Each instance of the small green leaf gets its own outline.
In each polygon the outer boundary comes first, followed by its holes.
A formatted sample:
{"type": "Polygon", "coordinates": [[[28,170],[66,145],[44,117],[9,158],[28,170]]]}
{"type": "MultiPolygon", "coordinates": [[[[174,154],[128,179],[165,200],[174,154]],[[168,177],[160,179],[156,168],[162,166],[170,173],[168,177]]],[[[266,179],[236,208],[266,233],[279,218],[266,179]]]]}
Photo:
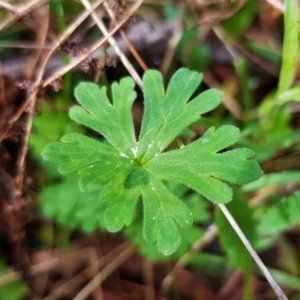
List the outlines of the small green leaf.
{"type": "MultiPolygon", "coordinates": [[[[285,272],[283,272],[279,270],[271,268],[268,268],[269,271],[276,281],[281,286],[288,287],[286,288],[297,290],[295,291],[300,291],[300,281],[299,276],[292,276],[292,275],[285,272]]],[[[290,299],[293,300],[294,298],[290,299]]]]}
{"type": "Polygon", "coordinates": [[[43,202],[42,210],[45,216],[55,218],[59,223],[72,228],[80,227],[85,232],[92,232],[99,228],[105,228],[104,218],[101,213],[107,206],[105,203],[98,201],[98,192],[84,193],[78,188],[78,176],[73,175],[66,177],[65,181],[45,187],[41,192],[40,196],[43,202]]]}
{"type": "Polygon", "coordinates": [[[277,234],[287,229],[292,226],[297,222],[300,221],[300,193],[298,192],[288,198],[282,202],[275,205],[266,212],[263,216],[258,228],[260,234],[264,235],[271,234],[277,234]]]}
{"type": "Polygon", "coordinates": [[[193,29],[184,30],[181,37],[176,50],[178,60],[184,65],[194,70],[201,71],[201,72],[205,71],[210,64],[212,54],[210,48],[208,44],[200,43],[198,41],[198,37],[200,34],[201,29],[197,28],[193,29]]]}
{"type": "Polygon", "coordinates": [[[185,197],[185,202],[188,206],[192,212],[194,222],[206,222],[210,219],[210,215],[208,211],[208,202],[203,199],[199,194],[193,193],[185,197]]]}
{"type": "MultiPolygon", "coordinates": [[[[260,1],[252,0],[250,1],[246,1],[245,3],[239,11],[229,18],[222,21],[222,25],[228,33],[229,34],[234,37],[238,37],[242,35],[249,26],[251,25],[257,14],[258,2],[260,1]]],[[[230,1],[232,2],[236,2],[235,5],[237,6],[239,5],[237,1],[230,1]]]]}
{"type": "Polygon", "coordinates": [[[291,102],[300,102],[300,85],[298,84],[283,92],[279,95],[278,94],[277,103],[280,105],[284,105],[291,102]]]}
{"type": "Polygon", "coordinates": [[[225,281],[230,277],[233,272],[232,268],[229,264],[227,259],[223,256],[219,255],[204,253],[203,252],[197,253],[199,252],[195,253],[191,252],[193,253],[189,253],[189,257],[188,266],[192,266],[195,267],[200,270],[204,273],[216,278],[219,280],[223,280],[225,281]]]}
{"type": "MultiPolygon", "coordinates": [[[[28,299],[28,295],[30,292],[29,288],[23,281],[19,279],[20,280],[13,281],[1,286],[0,291],[0,299],[19,300],[28,299]]],[[[10,275],[10,273],[3,271],[5,270],[0,270],[0,279],[2,275],[10,275]]]]}
{"type": "Polygon", "coordinates": [[[265,187],[272,186],[279,186],[285,184],[299,183],[300,181],[300,171],[296,170],[292,170],[290,171],[283,171],[279,173],[273,173],[265,174],[255,181],[247,184],[242,187],[243,191],[246,192],[257,191],[265,187]]]}

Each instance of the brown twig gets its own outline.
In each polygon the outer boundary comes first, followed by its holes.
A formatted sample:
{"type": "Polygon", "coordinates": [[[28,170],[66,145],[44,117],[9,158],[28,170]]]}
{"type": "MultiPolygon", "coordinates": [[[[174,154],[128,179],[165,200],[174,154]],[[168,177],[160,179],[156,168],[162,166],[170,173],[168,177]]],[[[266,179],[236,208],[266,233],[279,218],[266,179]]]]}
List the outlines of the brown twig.
{"type": "Polygon", "coordinates": [[[120,34],[128,48],[131,53],[143,70],[145,73],[148,69],[148,67],[142,58],[134,47],[130,41],[127,37],[126,32],[125,34],[124,30],[120,29],[120,34]]]}
{"type": "Polygon", "coordinates": [[[32,127],[32,123],[35,106],[38,93],[41,87],[46,66],[49,60],[52,55],[60,46],[87,17],[104,1],[102,0],[97,0],[91,8],[83,13],[72,23],[58,40],[54,43],[53,47],[47,54],[43,61],[33,87],[33,92],[29,95],[28,99],[29,107],[29,113],[26,121],[24,138],[22,143],[20,155],[19,155],[16,166],[17,172],[17,184],[18,190],[22,191],[22,187],[24,175],[24,164],[27,150],[27,146],[32,127]]]}
{"type": "MultiPolygon", "coordinates": [[[[53,74],[44,80],[41,87],[45,87],[52,82],[79,64],[87,58],[107,41],[107,39],[113,35],[134,13],[138,8],[142,4],[143,0],[138,0],[136,3],[131,9],[126,17],[122,20],[120,22],[108,35],[93,46],[90,50],[83,53],[75,60],[71,63],[63,67],[53,74]]],[[[9,119],[7,128],[5,129],[7,133],[11,127],[20,117],[24,111],[27,107],[31,100],[34,95],[33,94],[29,97],[27,99],[14,115],[9,119]]],[[[51,56],[59,46],[61,44],[67,39],[72,32],[70,29],[68,35],[64,34],[61,40],[54,45],[48,55],[45,59],[45,63],[39,70],[39,74],[37,77],[43,76],[45,68],[51,56]]],[[[127,66],[127,70],[131,69],[131,74],[135,79],[137,83],[141,88],[142,82],[138,75],[134,75],[135,70],[127,66]]],[[[125,55],[123,56],[127,59],[125,55]]]]}
{"type": "MultiPolygon", "coordinates": [[[[73,32],[89,15],[94,10],[104,1],[99,0],[95,2],[95,3],[90,9],[86,11],[73,22],[67,29],[64,34],[60,37],[58,41],[51,45],[50,50],[45,58],[42,66],[40,66],[36,81],[35,82],[35,88],[39,85],[41,80],[42,80],[45,70],[47,64],[50,58],[53,54],[69,37],[73,32]]],[[[28,105],[30,100],[29,96],[25,102],[20,106],[18,110],[8,121],[8,125],[12,125],[14,123],[19,119],[28,105]]],[[[9,126],[9,127],[6,131],[11,127],[9,126]]],[[[45,87],[44,84],[43,87],[45,87]]]]}
{"type": "MultiPolygon", "coordinates": [[[[234,272],[225,283],[218,292],[215,297],[215,300],[219,300],[230,299],[234,294],[236,297],[237,287],[242,284],[241,283],[245,275],[242,271],[243,270],[238,270],[234,272]]],[[[241,292],[243,291],[239,290],[240,293],[243,293],[241,292]]]]}
{"type": "Polygon", "coordinates": [[[98,286],[113,272],[121,265],[131,256],[135,253],[135,247],[136,246],[132,245],[128,247],[127,247],[123,252],[112,260],[111,261],[107,266],[103,268],[103,270],[96,275],[78,294],[72,299],[74,300],[81,300],[87,298],[97,286],[98,286]]]}
{"type": "Polygon", "coordinates": [[[6,9],[12,13],[15,13],[16,10],[15,6],[12,5],[6,2],[2,1],[0,1],[0,7],[2,7],[6,9]]]}
{"type": "Polygon", "coordinates": [[[42,46],[35,42],[0,42],[0,48],[16,48],[33,49],[37,49],[48,50],[52,49],[52,44],[45,44],[42,46]]]}
{"type": "Polygon", "coordinates": [[[4,78],[2,74],[2,64],[0,60],[0,108],[1,112],[0,125],[0,130],[1,130],[5,122],[6,117],[7,113],[6,99],[5,95],[5,91],[4,78]]]}
{"type": "Polygon", "coordinates": [[[109,37],[110,37],[121,28],[122,25],[128,21],[128,20],[135,12],[143,2],[143,0],[138,0],[131,8],[126,16],[111,30],[107,36],[103,38],[99,41],[89,50],[83,53],[75,60],[69,64],[63,67],[47,78],[44,81],[42,86],[45,87],[53,81],[67,72],[82,62],[86,59],[100,47],[107,41],[109,37]]]}
{"type": "Polygon", "coordinates": [[[245,5],[246,1],[247,0],[240,0],[234,7],[227,10],[228,11],[221,10],[223,11],[216,11],[206,12],[203,18],[200,19],[200,21],[198,21],[198,25],[209,24],[219,22],[228,19],[235,14],[245,5]]]}
{"type": "Polygon", "coordinates": [[[43,46],[46,40],[48,31],[49,21],[49,12],[48,5],[43,5],[31,13],[33,21],[34,21],[34,30],[36,34],[36,41],[39,47],[33,51],[32,55],[29,58],[26,64],[25,73],[25,80],[30,81],[32,80],[32,76],[37,65],[40,60],[42,60],[42,57],[44,53],[43,50],[43,46]]]}
{"type": "Polygon", "coordinates": [[[144,276],[145,292],[145,299],[148,300],[154,300],[155,298],[155,294],[153,276],[153,264],[146,259],[148,258],[144,258],[143,261],[143,272],[144,276]]]}
{"type": "Polygon", "coordinates": [[[253,53],[249,50],[243,45],[239,42],[233,39],[224,31],[222,27],[218,25],[214,25],[213,29],[216,34],[221,41],[226,45],[230,44],[237,48],[240,51],[252,61],[264,70],[270,74],[275,77],[278,77],[278,70],[264,59],[253,53]]]}
{"type": "MultiPolygon", "coordinates": [[[[148,70],[148,68],[146,64],[141,57],[132,44],[129,39],[128,39],[126,34],[122,28],[120,28],[119,32],[124,41],[128,48],[131,53],[136,60],[139,64],[143,70],[144,72],[148,70]]],[[[104,6],[107,12],[113,21],[113,25],[115,23],[117,23],[117,19],[116,14],[110,7],[107,2],[108,1],[104,1],[104,6]]],[[[126,10],[125,13],[126,15],[126,10]]]]}
{"type": "MultiPolygon", "coordinates": [[[[63,255],[59,257],[55,257],[48,260],[32,266],[30,267],[29,274],[31,276],[36,276],[42,273],[51,271],[60,264],[64,260],[72,259],[80,257],[86,258],[87,250],[86,248],[74,252],[68,253],[63,255]]],[[[89,272],[97,267],[98,268],[102,268],[106,262],[109,262],[120,253],[129,246],[129,242],[125,242],[118,246],[110,252],[90,266],[82,272],[89,272]]],[[[0,287],[19,279],[22,277],[22,272],[11,272],[0,277],[0,287]]],[[[68,285],[69,283],[67,282],[64,284],[68,285]]],[[[70,282],[71,285],[72,278],[70,282]]],[[[59,291],[60,287],[57,290],[59,291]]]]}
{"type": "MultiPolygon", "coordinates": [[[[129,50],[135,59],[144,71],[145,73],[148,69],[148,68],[146,64],[135,48],[127,37],[127,36],[123,29],[121,27],[119,31],[119,32],[129,50]]],[[[116,12],[111,9],[106,0],[105,2],[104,0],[104,6],[109,15],[113,21],[112,25],[113,24],[118,21],[118,11],[120,11],[120,15],[128,13],[127,12],[126,3],[125,5],[121,5],[118,7],[116,7],[116,12]]],[[[117,0],[116,3],[118,3],[117,0]]]]}
{"type": "Polygon", "coordinates": [[[43,299],[44,300],[55,300],[62,297],[66,295],[66,291],[69,291],[70,289],[74,290],[78,288],[78,286],[82,285],[86,279],[82,274],[87,274],[94,270],[96,269],[94,268],[101,269],[106,265],[104,264],[106,264],[111,261],[118,255],[129,247],[130,243],[127,241],[120,245],[104,256],[85,269],[79,274],[75,276],[71,279],[64,283],[43,299]]]}
{"type": "MultiPolygon", "coordinates": [[[[121,28],[119,31],[120,34],[128,48],[131,53],[136,60],[139,64],[143,70],[143,71],[147,71],[148,69],[148,68],[146,64],[141,57],[127,37],[127,36],[123,29],[121,28]]],[[[115,13],[113,11],[109,6],[106,0],[104,3],[104,6],[106,10],[112,19],[112,20],[116,21],[115,13]]]]}
{"type": "MultiPolygon", "coordinates": [[[[129,73],[134,79],[140,88],[142,88],[142,81],[140,77],[134,68],[131,63],[122,51],[119,46],[115,39],[112,36],[108,38],[108,41],[113,48],[128,71],[129,73]]],[[[105,37],[109,37],[109,33],[106,28],[104,24],[97,15],[96,13],[92,13],[91,15],[97,25],[105,37]]],[[[81,0],[82,4],[87,8],[89,8],[91,3],[87,0],[81,0]]]]}
{"type": "Polygon", "coordinates": [[[182,36],[183,28],[183,21],[185,17],[183,12],[183,14],[180,19],[176,24],[172,35],[169,40],[165,53],[160,69],[163,75],[166,75],[168,69],[176,52],[177,48],[177,46],[182,36]]]}
{"type": "MultiPolygon", "coordinates": [[[[55,257],[43,262],[34,265],[30,267],[29,274],[30,276],[34,276],[51,270],[61,263],[62,260],[66,260],[71,259],[75,256],[77,257],[79,256],[86,257],[86,249],[82,249],[75,252],[68,253],[63,255],[59,257],[55,257]]],[[[17,280],[21,278],[22,274],[21,272],[11,272],[0,277],[0,287],[5,285],[13,281],[17,280]]]]}
{"type": "Polygon", "coordinates": [[[238,102],[234,99],[230,93],[223,89],[221,85],[217,80],[211,73],[212,72],[206,71],[208,72],[205,72],[203,80],[208,86],[212,88],[216,88],[222,90],[223,94],[223,99],[222,101],[224,105],[236,119],[241,120],[245,119],[244,118],[244,114],[238,102]]]}
{"type": "MultiPolygon", "coordinates": [[[[14,6],[10,5],[8,9],[7,2],[5,8],[10,10],[9,11],[13,14],[1,23],[0,24],[0,31],[6,28],[12,23],[30,12],[31,11],[48,2],[48,0],[34,0],[32,1],[19,6],[14,6]]],[[[4,3],[2,0],[2,5],[4,8],[4,3]]],[[[1,6],[1,2],[0,4],[1,6]]]]}
{"type": "MultiPolygon", "coordinates": [[[[35,299],[32,300],[40,300],[45,291],[49,278],[49,274],[50,270],[44,270],[46,271],[41,274],[41,276],[35,276],[34,280],[30,281],[35,283],[33,288],[35,291],[34,295],[35,299]]],[[[53,256],[54,252],[53,246],[54,240],[54,235],[53,220],[49,220],[48,222],[47,220],[47,227],[51,230],[49,231],[48,232],[48,240],[50,243],[48,244],[49,248],[48,252],[50,256],[50,260],[54,255],[53,256]]],[[[30,267],[29,271],[29,275],[30,275],[31,269],[30,267]]],[[[76,258],[78,257],[77,255],[76,258]]]]}

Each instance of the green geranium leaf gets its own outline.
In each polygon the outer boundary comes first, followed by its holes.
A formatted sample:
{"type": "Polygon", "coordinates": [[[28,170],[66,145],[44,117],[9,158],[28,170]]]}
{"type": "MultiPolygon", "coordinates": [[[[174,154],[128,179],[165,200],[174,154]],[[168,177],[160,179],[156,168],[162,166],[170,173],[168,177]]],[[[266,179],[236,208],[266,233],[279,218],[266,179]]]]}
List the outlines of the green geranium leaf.
{"type": "Polygon", "coordinates": [[[63,136],[60,143],[51,143],[44,149],[42,156],[46,160],[58,163],[60,172],[64,174],[78,173],[80,178],[79,185],[82,191],[89,192],[99,191],[99,200],[106,208],[104,215],[106,226],[109,231],[115,232],[130,224],[134,218],[136,205],[141,196],[144,209],[144,219],[143,232],[145,240],[149,243],[156,243],[159,251],[166,255],[174,253],[182,242],[178,226],[185,228],[192,225],[192,214],[186,205],[166,187],[165,181],[180,182],[195,190],[213,202],[229,202],[232,197],[232,191],[222,180],[240,184],[257,179],[262,174],[259,166],[252,158],[254,154],[251,150],[245,148],[227,151],[225,149],[238,141],[240,134],[238,129],[232,126],[224,126],[216,130],[212,128],[200,139],[181,149],[162,153],[171,142],[189,125],[199,119],[200,115],[213,109],[220,104],[222,96],[219,91],[212,89],[195,96],[194,94],[202,79],[202,74],[185,69],[181,69],[172,76],[166,92],[164,87],[162,77],[159,72],[152,70],[146,72],[143,79],[145,108],[141,131],[138,139],[136,139],[132,117],[132,105],[135,99],[134,82],[130,77],[112,85],[112,104],[108,98],[104,87],[100,88],[92,83],[81,83],[75,90],[76,98],[81,105],[70,109],[70,118],[96,131],[107,140],[100,141],[75,133],[63,136]]]}
{"type": "Polygon", "coordinates": [[[181,69],[173,75],[165,94],[161,73],[154,71],[147,71],[144,77],[144,89],[145,109],[141,132],[139,139],[137,156],[143,164],[165,149],[182,130],[195,121],[198,120],[200,115],[210,111],[220,104],[222,97],[221,92],[213,89],[207,91],[201,94],[189,101],[189,100],[201,82],[202,76],[200,73],[190,71],[186,69],[181,69]]]}
{"type": "Polygon", "coordinates": [[[213,202],[221,203],[229,202],[232,198],[232,191],[230,187],[219,179],[225,180],[234,183],[242,184],[257,179],[257,174],[260,174],[260,168],[254,161],[248,159],[254,157],[254,153],[251,149],[242,148],[219,153],[217,152],[233,144],[240,138],[240,131],[235,127],[227,125],[222,127],[215,131],[214,127],[210,128],[203,137],[183,148],[162,154],[152,159],[146,166],[147,170],[155,175],[170,181],[180,182],[192,188],[213,202]]]}

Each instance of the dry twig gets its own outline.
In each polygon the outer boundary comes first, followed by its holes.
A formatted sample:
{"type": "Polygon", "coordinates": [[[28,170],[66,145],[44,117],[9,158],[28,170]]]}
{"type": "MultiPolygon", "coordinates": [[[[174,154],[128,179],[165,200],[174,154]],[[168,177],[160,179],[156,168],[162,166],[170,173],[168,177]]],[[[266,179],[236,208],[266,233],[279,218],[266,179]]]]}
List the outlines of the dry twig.
{"type": "MultiPolygon", "coordinates": [[[[91,15],[97,25],[105,37],[107,37],[110,44],[112,46],[129,73],[134,79],[141,89],[142,87],[142,81],[140,77],[128,59],[124,54],[117,43],[114,37],[112,37],[112,36],[108,38],[109,34],[104,24],[97,15],[96,13],[92,13],[91,15]]],[[[81,0],[82,4],[87,8],[89,8],[91,3],[87,0],[81,0]]]]}
{"type": "Polygon", "coordinates": [[[205,72],[203,80],[208,86],[212,88],[216,88],[222,90],[223,94],[222,104],[223,102],[223,104],[234,117],[239,120],[243,120],[244,118],[244,114],[242,109],[237,101],[232,97],[231,93],[230,93],[223,89],[221,85],[211,72],[207,71],[208,72],[205,72]]]}
{"type": "Polygon", "coordinates": [[[27,150],[27,146],[32,127],[32,123],[35,106],[38,93],[40,88],[42,84],[44,74],[46,66],[49,60],[52,55],[60,46],[87,17],[104,1],[102,0],[97,0],[91,8],[83,13],[72,23],[58,40],[54,43],[53,47],[47,54],[43,61],[33,87],[33,91],[28,98],[27,103],[29,103],[29,113],[26,121],[24,138],[22,143],[20,155],[17,162],[16,166],[17,172],[17,184],[18,190],[22,190],[23,179],[24,175],[24,164],[27,150]]]}
{"type": "Polygon", "coordinates": [[[118,246],[110,252],[98,260],[93,262],[90,266],[85,269],[79,274],[75,276],[71,279],[64,283],[60,286],[54,290],[49,295],[42,299],[45,300],[55,300],[65,296],[70,289],[74,290],[76,289],[86,281],[86,278],[81,274],[86,274],[90,273],[96,269],[102,269],[107,263],[112,261],[115,257],[128,248],[130,244],[129,242],[124,242],[124,243],[118,246]]]}
{"type": "MultiPolygon", "coordinates": [[[[141,57],[132,44],[127,37],[127,36],[122,28],[120,28],[119,32],[121,36],[126,44],[129,50],[133,56],[145,72],[146,70],[147,72],[148,68],[147,66],[141,57]]],[[[116,21],[115,13],[112,10],[107,3],[107,1],[105,1],[104,4],[104,6],[106,10],[112,19],[112,20],[116,21]]]]}
{"type": "Polygon", "coordinates": [[[218,11],[220,10],[214,11],[206,12],[202,18],[198,21],[198,25],[209,24],[210,24],[222,21],[228,19],[235,14],[246,4],[246,0],[239,0],[239,1],[233,8],[229,8],[229,9],[225,11],[224,10],[218,11]]]}
{"type": "Polygon", "coordinates": [[[12,14],[11,16],[10,16],[0,24],[0,31],[8,27],[9,25],[17,20],[22,17],[26,15],[33,10],[44,4],[48,2],[48,0],[32,0],[34,1],[17,6],[13,6],[8,4],[3,1],[0,2],[0,6],[4,7],[9,10],[12,14]]]}
{"type": "Polygon", "coordinates": [[[45,80],[43,83],[43,87],[45,87],[53,81],[58,78],[82,62],[86,59],[100,47],[107,41],[109,37],[110,37],[121,28],[122,25],[128,21],[128,20],[136,11],[143,2],[143,0],[138,0],[131,8],[126,16],[109,32],[108,36],[103,38],[99,41],[87,51],[83,53],[75,60],[66,66],[63,67],[47,78],[45,80]]]}
{"type": "Polygon", "coordinates": [[[166,51],[165,50],[165,55],[162,62],[160,69],[163,75],[167,75],[166,74],[176,52],[178,44],[182,36],[183,30],[183,26],[184,14],[179,21],[175,24],[175,28],[173,33],[169,40],[166,51]]]}
{"type": "Polygon", "coordinates": [[[270,74],[275,77],[278,77],[278,70],[264,59],[249,50],[241,43],[235,40],[228,36],[221,26],[217,25],[213,25],[213,29],[215,33],[229,51],[230,55],[233,52],[229,50],[229,45],[233,45],[235,47],[240,51],[247,57],[256,64],[264,70],[270,74]]]}
{"type": "Polygon", "coordinates": [[[135,247],[136,246],[132,245],[128,247],[122,252],[122,253],[115,258],[100,272],[76,295],[73,300],[80,300],[84,299],[90,295],[97,286],[98,286],[113,272],[121,265],[131,256],[135,253],[135,247]]]}
{"type": "Polygon", "coordinates": [[[143,261],[143,270],[145,286],[145,299],[148,300],[155,300],[155,295],[153,275],[153,264],[146,259],[148,258],[144,258],[143,261]]]}

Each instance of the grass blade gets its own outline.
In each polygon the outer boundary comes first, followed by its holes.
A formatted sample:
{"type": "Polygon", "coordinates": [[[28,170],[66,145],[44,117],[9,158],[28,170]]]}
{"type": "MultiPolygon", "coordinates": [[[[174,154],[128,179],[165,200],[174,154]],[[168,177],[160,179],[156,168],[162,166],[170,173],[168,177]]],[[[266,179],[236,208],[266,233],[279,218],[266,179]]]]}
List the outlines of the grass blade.
{"type": "Polygon", "coordinates": [[[293,0],[285,0],[284,27],[283,49],[282,56],[282,64],[281,68],[279,81],[278,94],[282,93],[288,89],[293,79],[294,74],[297,66],[298,44],[299,44],[298,37],[298,7],[297,1],[293,0]]]}

